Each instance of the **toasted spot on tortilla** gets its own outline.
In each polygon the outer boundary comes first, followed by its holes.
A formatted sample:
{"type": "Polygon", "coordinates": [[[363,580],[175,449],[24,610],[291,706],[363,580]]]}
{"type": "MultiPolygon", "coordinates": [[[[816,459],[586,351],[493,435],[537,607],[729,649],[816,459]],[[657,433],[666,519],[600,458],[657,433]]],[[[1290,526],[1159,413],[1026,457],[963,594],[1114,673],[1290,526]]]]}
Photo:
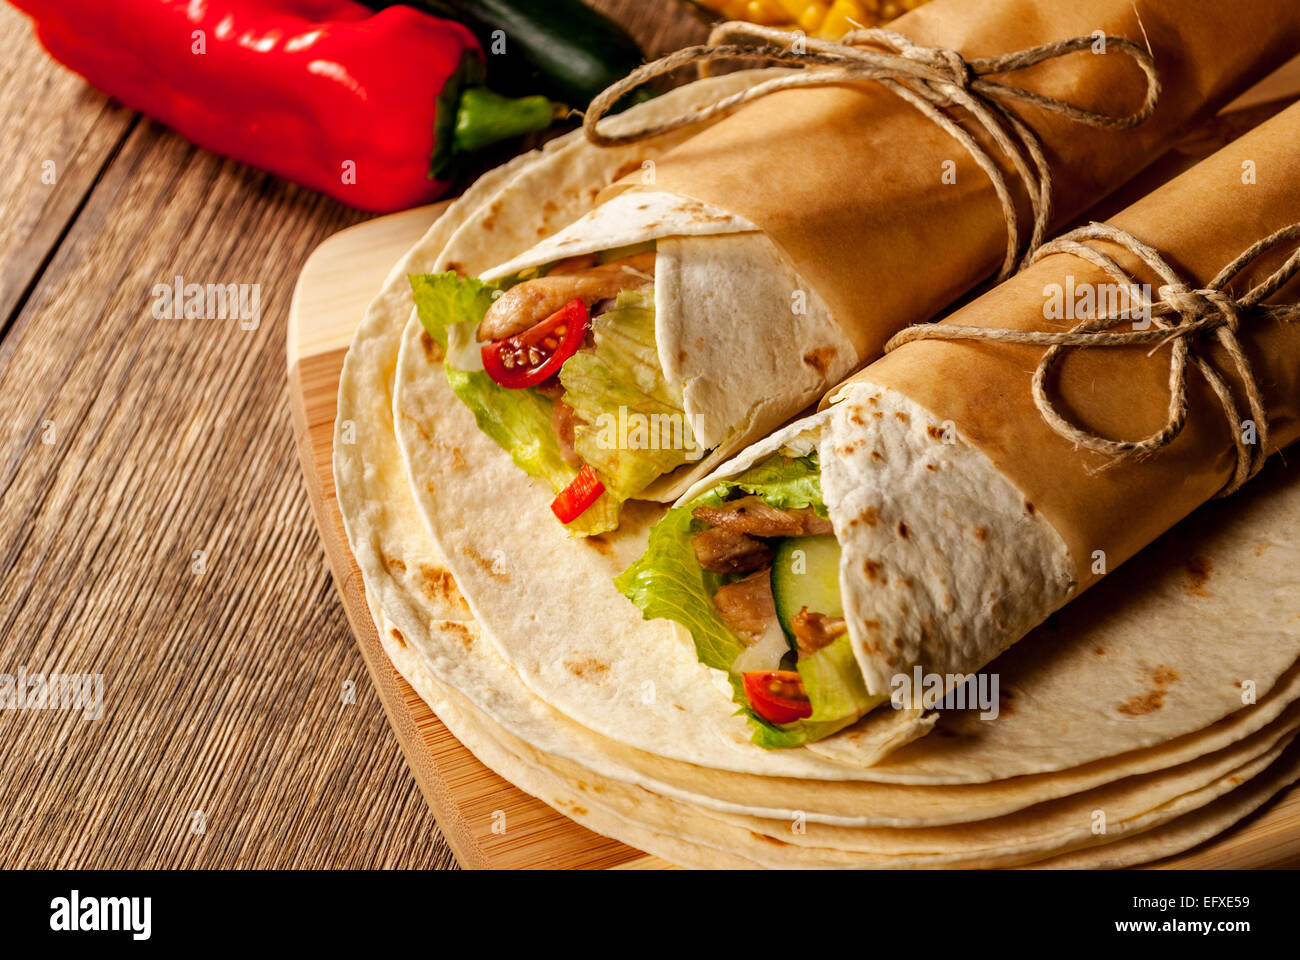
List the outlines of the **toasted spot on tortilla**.
{"type": "Polygon", "coordinates": [[[1164,704],[1167,688],[1179,679],[1178,670],[1166,665],[1159,665],[1149,670],[1150,689],[1118,705],[1117,709],[1121,714],[1132,717],[1146,715],[1162,708],[1164,704]]]}
{"type": "Polygon", "coordinates": [[[500,569],[498,564],[492,559],[483,556],[471,548],[466,547],[465,552],[471,560],[493,579],[501,581],[509,581],[508,573],[500,569]]]}
{"type": "Polygon", "coordinates": [[[883,419],[884,415],[882,411],[876,411],[871,415],[875,419],[883,419]]]}
{"type": "Polygon", "coordinates": [[[1033,515],[1036,511],[1035,505],[1031,501],[1026,501],[1025,507],[1028,514],[1033,515]]]}
{"type": "Polygon", "coordinates": [[[406,565],[401,559],[385,554],[381,553],[381,559],[386,569],[393,574],[400,575],[406,572],[406,565]]]}
{"type": "Polygon", "coordinates": [[[895,416],[900,422],[907,422],[909,419],[908,415],[902,411],[896,411],[895,416]]]}
{"type": "Polygon", "coordinates": [[[863,569],[868,580],[873,581],[878,579],[883,580],[884,578],[880,575],[883,568],[882,564],[871,559],[864,560],[863,569]]]}
{"type": "Polygon", "coordinates": [[[836,354],[834,346],[823,346],[810,351],[803,355],[802,359],[805,364],[811,366],[821,375],[825,375],[829,369],[830,365],[836,354]]]}
{"type": "Polygon", "coordinates": [[[464,266],[455,262],[450,262],[445,265],[445,272],[452,272],[463,277],[465,274],[464,266]]]}
{"type": "Polygon", "coordinates": [[[931,463],[926,463],[926,470],[934,472],[938,470],[938,468],[935,464],[931,463]]]}
{"type": "Polygon", "coordinates": [[[442,363],[445,358],[445,353],[440,345],[425,330],[421,330],[420,335],[420,343],[427,361],[431,364],[437,364],[442,363]]]}
{"type": "Polygon", "coordinates": [[[1209,597],[1210,593],[1205,588],[1211,573],[1211,566],[1208,560],[1198,555],[1193,555],[1185,560],[1185,567],[1189,575],[1189,583],[1187,589],[1189,594],[1200,597],[1209,597]]]}
{"type": "Polygon", "coordinates": [[[445,621],[442,625],[444,630],[455,637],[462,645],[468,649],[472,647],[475,641],[474,633],[464,624],[457,621],[445,621]]]}
{"type": "Polygon", "coordinates": [[[1152,682],[1161,687],[1166,687],[1176,682],[1179,678],[1179,673],[1175,668],[1165,665],[1160,665],[1152,669],[1151,674],[1152,682]]]}
{"type": "Polygon", "coordinates": [[[426,599],[432,600],[436,599],[453,602],[462,607],[468,609],[466,602],[461,594],[453,576],[449,571],[426,564],[419,564],[419,571],[421,580],[420,588],[426,599]]]}
{"type": "Polygon", "coordinates": [[[883,461],[884,459],[883,455],[877,450],[873,450],[871,454],[873,460],[878,461],[883,461]]]}
{"type": "Polygon", "coordinates": [[[1268,542],[1261,542],[1255,546],[1255,554],[1257,557],[1262,555],[1272,544],[1268,542]]]}
{"type": "Polygon", "coordinates": [[[570,808],[575,815],[580,816],[586,815],[588,812],[586,808],[576,804],[572,804],[570,808]]]}
{"type": "Polygon", "coordinates": [[[848,419],[852,423],[859,426],[864,425],[865,421],[861,417],[858,412],[855,411],[849,415],[848,419]]]}
{"type": "Polygon", "coordinates": [[[390,629],[390,633],[393,638],[402,648],[406,648],[406,643],[401,631],[394,627],[390,629]]]}
{"type": "Polygon", "coordinates": [[[897,525],[897,530],[898,534],[901,538],[906,539],[909,537],[909,530],[905,522],[900,521],[897,525]]]}
{"type": "Polygon", "coordinates": [[[778,846],[788,846],[788,843],[777,838],[761,833],[750,830],[749,833],[758,840],[764,841],[770,844],[778,846]]]}
{"type": "Polygon", "coordinates": [[[974,535],[976,539],[982,542],[988,539],[990,531],[986,526],[980,525],[974,528],[974,535]]]}
{"type": "Polygon", "coordinates": [[[862,446],[862,441],[856,440],[842,446],[839,451],[842,456],[850,456],[857,452],[862,446]]]}
{"type": "Polygon", "coordinates": [[[942,441],[944,437],[944,431],[939,427],[932,424],[927,426],[926,431],[931,438],[937,440],[942,441]]]}
{"type": "Polygon", "coordinates": [[[860,513],[857,519],[861,522],[869,526],[874,526],[878,520],[878,510],[873,506],[866,506],[860,513]]]}
{"type": "Polygon", "coordinates": [[[1106,655],[1106,648],[1101,646],[1095,646],[1092,651],[1096,656],[1101,657],[1106,655]]]}
{"type": "Polygon", "coordinates": [[[607,539],[602,535],[594,535],[582,539],[586,545],[594,549],[602,555],[607,556],[611,553],[612,548],[607,539]]]}
{"type": "Polygon", "coordinates": [[[599,675],[608,672],[608,666],[590,657],[583,657],[577,660],[565,660],[565,666],[575,675],[582,678],[586,678],[590,675],[599,675]]]}

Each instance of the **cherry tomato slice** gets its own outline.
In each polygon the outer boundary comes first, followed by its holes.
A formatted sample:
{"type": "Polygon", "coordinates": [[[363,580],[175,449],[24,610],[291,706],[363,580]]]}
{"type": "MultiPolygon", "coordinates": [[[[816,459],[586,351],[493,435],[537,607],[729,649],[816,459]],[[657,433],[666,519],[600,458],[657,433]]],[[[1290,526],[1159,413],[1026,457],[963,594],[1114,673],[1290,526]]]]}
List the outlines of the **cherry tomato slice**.
{"type": "Polygon", "coordinates": [[[600,497],[605,488],[592,467],[588,464],[584,464],[575,478],[554,500],[551,506],[552,511],[562,523],[569,523],[576,519],[600,497]]]}
{"type": "Polygon", "coordinates": [[[578,350],[585,338],[589,322],[588,308],[583,300],[575,299],[545,320],[516,335],[485,344],[480,349],[485,370],[497,385],[510,389],[523,389],[540,383],[558,372],[563,363],[578,350]]]}
{"type": "Polygon", "coordinates": [[[805,692],[800,675],[796,671],[774,670],[743,673],[743,687],[752,709],[762,718],[774,724],[786,724],[812,715],[812,706],[805,692]]]}

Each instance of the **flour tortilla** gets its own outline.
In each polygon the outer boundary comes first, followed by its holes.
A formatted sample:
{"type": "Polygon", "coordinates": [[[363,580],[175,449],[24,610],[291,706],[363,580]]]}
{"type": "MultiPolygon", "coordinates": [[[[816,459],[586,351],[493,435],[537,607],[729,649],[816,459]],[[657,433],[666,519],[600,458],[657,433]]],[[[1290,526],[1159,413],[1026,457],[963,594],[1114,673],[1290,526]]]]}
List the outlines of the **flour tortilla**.
{"type": "MultiPolygon", "coordinates": [[[[1261,695],[1300,654],[1300,633],[1285,571],[1300,562],[1300,517],[1283,490],[1247,490],[1232,508],[1237,523],[1219,529],[1193,552],[1211,558],[1208,598],[1189,593],[1186,557],[1171,549],[1142,577],[1129,566],[1116,586],[1061,614],[1074,627],[1070,636],[1045,626],[1025,641],[1036,654],[1014,651],[996,665],[1005,688],[1017,698],[1016,710],[992,723],[965,725],[985,750],[946,750],[917,743],[866,769],[858,763],[877,760],[881,735],[868,724],[820,742],[815,750],[762,751],[748,743],[749,730],[729,698],[667,621],[646,621],[609,582],[642,552],[646,530],[659,513],[646,505],[629,506],[618,537],[573,542],[547,515],[550,492],[527,478],[477,429],[472,416],[435,376],[406,375],[399,367],[399,378],[422,389],[398,391],[398,423],[412,492],[480,626],[532,693],[579,724],[634,749],[706,767],[772,776],[938,783],[978,782],[1062,769],[1155,744],[1214,723],[1241,705],[1241,681],[1252,680],[1261,695]],[[1164,693],[1163,706],[1137,715],[1124,705],[1152,693],[1153,669],[1172,666],[1179,677],[1164,693]],[[534,590],[531,584],[552,582],[556,570],[565,570],[565,582],[580,585],[580,602],[567,590],[534,590]],[[510,504],[512,524],[464,521],[493,516],[502,504],[510,504]],[[1022,662],[1035,676],[1022,683],[1014,672],[1022,662]]],[[[407,336],[399,364],[426,363],[416,341],[407,336]]]]}
{"type": "MultiPolygon", "coordinates": [[[[945,830],[877,830],[869,837],[832,827],[813,828],[805,835],[791,830],[792,820],[779,823],[716,815],[584,772],[576,774],[500,730],[456,692],[442,686],[410,646],[394,644],[392,627],[378,608],[372,609],[395,664],[459,739],[495,771],[590,829],[619,839],[682,866],[713,868],[777,867],[942,868],[1001,867],[1033,864],[1053,855],[1075,856],[1103,849],[1107,865],[1126,865],[1185,849],[1167,837],[1158,846],[1139,842],[1148,832],[1196,815],[1198,823],[1211,822],[1221,831],[1235,821],[1234,811],[1248,812],[1258,804],[1242,804],[1237,787],[1250,780],[1250,797],[1258,797],[1257,776],[1270,791],[1282,785],[1273,767],[1295,735],[1300,708],[1257,737],[1203,761],[1150,778],[1135,778],[1071,799],[1070,804],[1048,804],[1002,820],[967,824],[945,830]],[[1094,833],[1098,810],[1106,814],[1106,831],[1094,833]],[[916,852],[936,843],[947,850],[928,853],[916,852]],[[855,844],[876,847],[868,854],[855,849],[855,844]],[[904,852],[883,855],[881,846],[904,852]],[[1198,815],[1208,803],[1211,816],[1198,815]]],[[[1204,829],[1190,835],[1186,847],[1203,839],[1204,829]]]]}

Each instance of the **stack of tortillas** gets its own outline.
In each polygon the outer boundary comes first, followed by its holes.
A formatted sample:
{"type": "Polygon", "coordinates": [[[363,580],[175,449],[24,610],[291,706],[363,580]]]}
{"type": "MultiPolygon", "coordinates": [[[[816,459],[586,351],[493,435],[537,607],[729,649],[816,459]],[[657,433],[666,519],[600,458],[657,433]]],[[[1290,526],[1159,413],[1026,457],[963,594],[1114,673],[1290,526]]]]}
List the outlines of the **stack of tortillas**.
{"type": "MultiPolygon", "coordinates": [[[[509,261],[590,211],[601,188],[682,142],[694,129],[600,151],[573,134],[486,175],[458,200],[394,269],[357,332],[340,384],[338,421],[353,432],[346,444],[336,437],[334,466],[339,502],[381,639],[395,666],[459,739],[489,767],[578,822],[677,864],[696,867],[1109,867],[1149,862],[1189,849],[1243,819],[1300,776],[1300,751],[1289,746],[1300,725],[1300,612],[1293,581],[1300,564],[1300,484],[1277,462],[1238,496],[1201,511],[997,659],[997,719],[980,719],[980,709],[944,711],[929,734],[868,765],[839,749],[762,750],[752,744],[730,698],[676,633],[648,625],[608,582],[644,550],[645,532],[662,508],[629,506],[617,537],[565,544],[583,552],[581,583],[569,580],[562,554],[541,558],[557,572],[548,588],[604,627],[604,649],[537,650],[502,610],[529,606],[534,597],[508,552],[474,549],[474,530],[459,538],[429,518],[448,482],[479,493],[484,517],[549,500],[485,437],[440,378],[419,373],[441,360],[414,317],[408,274],[452,270],[475,277],[509,261]],[[448,566],[475,565],[495,592],[491,604],[466,601],[448,566]]],[[[636,108],[614,121],[631,123],[753,82],[740,74],[698,82],[636,108]]]]}

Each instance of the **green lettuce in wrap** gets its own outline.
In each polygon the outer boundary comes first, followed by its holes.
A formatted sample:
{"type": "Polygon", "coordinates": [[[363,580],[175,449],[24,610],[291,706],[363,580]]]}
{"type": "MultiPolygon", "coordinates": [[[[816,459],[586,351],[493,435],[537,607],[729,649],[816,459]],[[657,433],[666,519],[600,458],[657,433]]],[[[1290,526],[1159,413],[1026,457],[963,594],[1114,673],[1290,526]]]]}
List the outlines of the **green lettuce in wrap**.
{"type": "MultiPolygon", "coordinates": [[[[527,473],[548,483],[558,496],[552,508],[571,533],[585,537],[617,528],[621,503],[640,494],[651,482],[685,464],[698,448],[683,413],[680,390],[667,383],[657,359],[653,286],[640,272],[629,270],[600,291],[614,293],[590,308],[574,298],[553,315],[570,325],[543,331],[536,343],[515,336],[499,337],[482,345],[476,340],[499,300],[519,282],[490,283],[449,273],[410,276],[420,324],[445,353],[444,369],[454,392],[474,414],[477,425],[527,473]]],[[[582,272],[551,278],[581,283],[582,272]]],[[[606,274],[612,272],[624,258],[603,266],[606,274]]]]}
{"type": "Polygon", "coordinates": [[[886,698],[868,693],[856,662],[844,619],[838,581],[840,552],[822,498],[818,457],[816,450],[802,457],[773,453],[734,478],[723,480],[702,495],[672,508],[651,531],[646,554],[616,579],[616,585],[647,617],[675,620],[691,634],[701,662],[728,675],[736,699],[754,728],[753,742],[766,748],[792,747],[827,737],[853,723],[886,698]]]}

